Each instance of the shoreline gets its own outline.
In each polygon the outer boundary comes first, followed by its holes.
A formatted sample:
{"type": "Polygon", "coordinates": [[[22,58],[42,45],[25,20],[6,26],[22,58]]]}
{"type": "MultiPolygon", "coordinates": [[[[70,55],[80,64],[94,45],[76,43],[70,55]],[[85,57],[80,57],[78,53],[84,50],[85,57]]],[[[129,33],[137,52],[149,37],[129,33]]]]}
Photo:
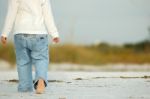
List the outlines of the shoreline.
{"type": "MultiPolygon", "coordinates": [[[[118,72],[120,71],[125,72],[130,71],[145,72],[150,71],[150,64],[126,64],[120,63],[116,64],[112,64],[96,65],[88,65],[80,64],[64,63],[50,63],[49,66],[49,71],[93,71],[108,72],[118,72]]],[[[16,70],[16,65],[13,65],[13,66],[7,62],[6,61],[2,61],[1,59],[0,64],[0,71],[15,70],[16,70]]]]}

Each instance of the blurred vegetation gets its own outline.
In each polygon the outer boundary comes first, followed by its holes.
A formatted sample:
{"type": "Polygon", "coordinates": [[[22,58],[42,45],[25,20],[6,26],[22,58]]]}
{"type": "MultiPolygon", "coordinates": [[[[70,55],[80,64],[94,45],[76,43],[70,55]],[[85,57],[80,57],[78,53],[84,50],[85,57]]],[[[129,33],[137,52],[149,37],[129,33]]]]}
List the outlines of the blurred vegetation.
{"type": "MultiPolygon", "coordinates": [[[[137,64],[150,63],[150,42],[148,41],[144,41],[134,44],[125,44],[121,46],[111,45],[110,45],[106,43],[102,43],[95,45],[86,46],[76,45],[57,45],[50,46],[50,50],[49,52],[50,57],[50,61],[54,63],[67,63],[84,64],[88,64],[97,65],[111,63],[123,63],[128,64],[132,63],[137,64]]],[[[4,60],[10,62],[8,63],[14,64],[16,63],[15,52],[15,50],[13,44],[10,43],[6,45],[8,46],[0,46],[0,60],[4,60]]]]}

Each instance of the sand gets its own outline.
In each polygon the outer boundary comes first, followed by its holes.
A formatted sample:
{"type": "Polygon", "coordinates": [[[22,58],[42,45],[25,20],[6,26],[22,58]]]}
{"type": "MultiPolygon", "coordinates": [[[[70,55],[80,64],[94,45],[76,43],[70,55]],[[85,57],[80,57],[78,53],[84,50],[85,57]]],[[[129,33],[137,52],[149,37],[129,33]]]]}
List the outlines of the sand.
{"type": "Polygon", "coordinates": [[[1,71],[0,74],[0,99],[150,99],[150,73],[148,72],[76,72],[67,72],[63,71],[63,72],[59,71],[59,72],[54,71],[50,71],[48,74],[49,79],[49,85],[47,88],[45,93],[41,95],[37,94],[34,93],[36,92],[26,93],[18,93],[17,90],[17,84],[19,83],[15,82],[19,79],[17,77],[17,73],[14,69],[13,71],[1,71]]]}

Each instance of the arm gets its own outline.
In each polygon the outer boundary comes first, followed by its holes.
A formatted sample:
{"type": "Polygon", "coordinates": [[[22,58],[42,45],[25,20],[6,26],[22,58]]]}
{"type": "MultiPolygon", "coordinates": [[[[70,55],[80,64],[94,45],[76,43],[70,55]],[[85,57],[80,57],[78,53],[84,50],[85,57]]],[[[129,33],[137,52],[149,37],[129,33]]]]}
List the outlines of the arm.
{"type": "Polygon", "coordinates": [[[52,13],[51,4],[50,6],[50,1],[49,0],[45,0],[45,1],[42,6],[43,13],[44,19],[45,24],[47,29],[51,36],[52,36],[53,40],[60,37],[59,36],[57,29],[55,25],[54,20],[52,13]]]}
{"type": "Polygon", "coordinates": [[[18,0],[8,0],[8,8],[5,20],[4,25],[4,27],[2,33],[2,37],[3,37],[7,38],[12,29],[16,16],[18,8],[18,0]]]}

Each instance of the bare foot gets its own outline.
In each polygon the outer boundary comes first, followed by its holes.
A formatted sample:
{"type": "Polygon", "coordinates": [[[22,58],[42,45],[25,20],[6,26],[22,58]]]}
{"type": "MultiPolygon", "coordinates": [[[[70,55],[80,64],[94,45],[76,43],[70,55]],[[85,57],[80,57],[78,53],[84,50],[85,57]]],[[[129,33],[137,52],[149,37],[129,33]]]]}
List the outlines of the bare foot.
{"type": "Polygon", "coordinates": [[[36,92],[37,94],[41,94],[44,93],[45,89],[44,79],[43,81],[43,79],[39,79],[38,82],[36,92]]]}

